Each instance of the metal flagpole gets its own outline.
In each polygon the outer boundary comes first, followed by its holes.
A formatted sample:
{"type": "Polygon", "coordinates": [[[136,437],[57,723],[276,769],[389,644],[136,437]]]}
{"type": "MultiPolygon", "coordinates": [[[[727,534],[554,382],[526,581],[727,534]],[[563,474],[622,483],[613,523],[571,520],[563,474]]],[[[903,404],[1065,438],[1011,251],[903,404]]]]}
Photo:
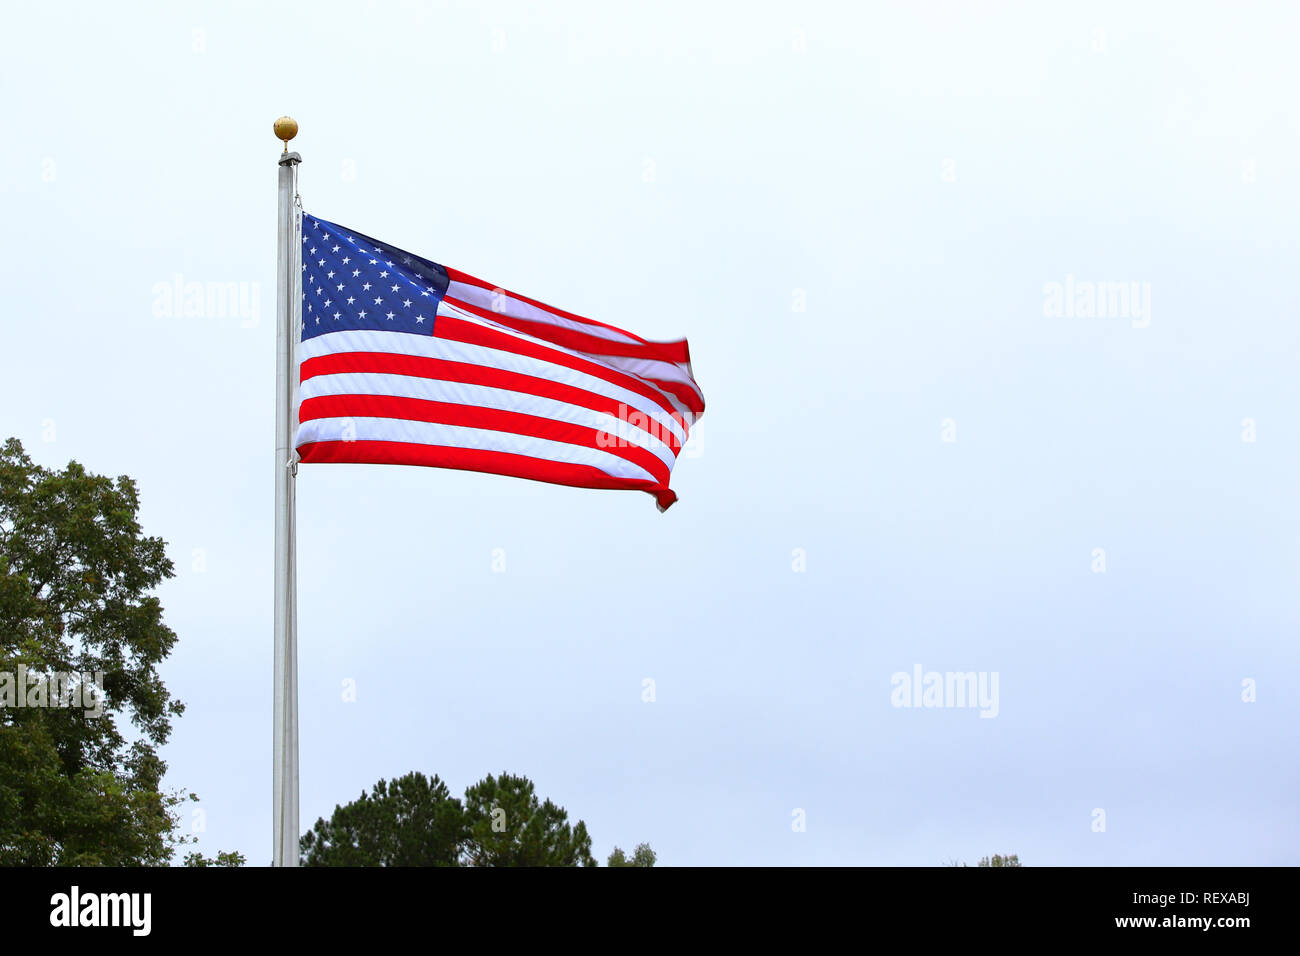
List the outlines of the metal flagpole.
{"type": "Polygon", "coordinates": [[[297,866],[299,862],[298,832],[299,818],[299,770],[296,619],[295,490],[297,463],[293,442],[296,425],[294,347],[300,324],[300,221],[296,209],[298,153],[288,151],[288,142],[297,134],[298,125],[292,118],[282,117],[274,123],[275,136],[284,142],[284,151],[278,161],[278,250],[276,379],[274,667],[273,716],[273,866],[297,866]]]}

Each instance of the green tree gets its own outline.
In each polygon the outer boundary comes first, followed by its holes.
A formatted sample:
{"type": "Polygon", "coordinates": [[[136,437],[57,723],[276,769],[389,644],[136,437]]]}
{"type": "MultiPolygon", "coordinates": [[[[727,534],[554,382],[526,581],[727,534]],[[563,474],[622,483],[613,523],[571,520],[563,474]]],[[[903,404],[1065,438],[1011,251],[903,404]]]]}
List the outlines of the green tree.
{"type": "Polygon", "coordinates": [[[489,776],[467,789],[464,804],[451,796],[441,779],[413,772],[392,781],[380,780],[371,792],[344,806],[337,806],[329,820],[321,819],[300,840],[302,866],[595,866],[590,850],[591,842],[583,822],[569,825],[566,811],[549,801],[538,801],[532,781],[508,774],[489,776]]]}
{"type": "Polygon", "coordinates": [[[363,791],[360,798],[345,806],[337,806],[329,821],[321,819],[300,840],[301,864],[305,866],[456,866],[467,827],[460,801],[450,796],[447,787],[436,775],[430,779],[417,771],[389,782],[381,780],[374,786],[372,795],[363,791]]]}
{"type": "Polygon", "coordinates": [[[15,438],[0,445],[0,865],[162,865],[186,838],[179,835],[176,808],[184,796],[160,791],[166,765],[158,754],[184,705],[170,696],[156,669],[177,641],[174,632],[163,623],[161,605],[149,592],[174,573],[162,539],[144,536],[137,520],[139,498],[132,479],[95,476],[74,461],[60,472],[34,465],[15,438]],[[92,717],[83,706],[39,706],[59,695],[48,676],[53,672],[102,675],[102,715],[92,717]],[[38,705],[16,707],[20,668],[26,672],[27,701],[38,705]],[[129,741],[118,723],[124,719],[132,727],[129,741]]]}
{"type": "Polygon", "coordinates": [[[467,835],[462,847],[462,862],[469,866],[593,866],[597,863],[591,853],[591,841],[583,821],[570,826],[566,811],[549,800],[538,801],[533,783],[527,778],[504,773],[497,777],[490,775],[467,789],[465,796],[467,835]]]}
{"type": "Polygon", "coordinates": [[[631,858],[627,857],[623,850],[616,846],[607,859],[607,867],[641,867],[645,868],[654,867],[658,857],[647,843],[641,843],[636,846],[631,858]]]}
{"type": "Polygon", "coordinates": [[[222,852],[217,853],[215,858],[208,858],[197,852],[188,853],[184,859],[184,866],[189,867],[242,867],[247,863],[243,854],[238,852],[222,852]]]}
{"type": "MultiPolygon", "coordinates": [[[[995,854],[991,857],[982,857],[976,867],[1022,867],[1017,854],[1003,856],[995,854]]],[[[950,860],[942,865],[949,867],[968,867],[967,863],[950,860]]]]}

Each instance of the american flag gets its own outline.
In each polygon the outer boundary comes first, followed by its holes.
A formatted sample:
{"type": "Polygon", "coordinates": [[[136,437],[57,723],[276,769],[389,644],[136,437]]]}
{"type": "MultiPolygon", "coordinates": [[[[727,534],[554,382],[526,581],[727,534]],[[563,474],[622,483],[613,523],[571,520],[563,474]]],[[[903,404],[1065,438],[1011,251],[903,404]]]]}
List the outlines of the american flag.
{"type": "Polygon", "coordinates": [[[547,305],[305,213],[302,217],[302,323],[297,448],[301,461],[419,465],[477,471],[590,488],[639,489],[653,494],[661,511],[677,500],[668,483],[674,461],[704,409],[703,396],[692,374],[687,341],[657,342],[547,305]]]}

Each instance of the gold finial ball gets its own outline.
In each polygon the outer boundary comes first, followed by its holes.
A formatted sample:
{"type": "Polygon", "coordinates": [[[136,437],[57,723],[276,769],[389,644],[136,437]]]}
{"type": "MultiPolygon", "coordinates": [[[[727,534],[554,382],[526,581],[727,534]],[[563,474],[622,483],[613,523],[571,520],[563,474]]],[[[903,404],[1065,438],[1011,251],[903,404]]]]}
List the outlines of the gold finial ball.
{"type": "Polygon", "coordinates": [[[276,137],[285,143],[287,149],[287,143],[297,135],[298,131],[298,124],[293,118],[286,116],[282,116],[274,122],[274,130],[276,137]]]}

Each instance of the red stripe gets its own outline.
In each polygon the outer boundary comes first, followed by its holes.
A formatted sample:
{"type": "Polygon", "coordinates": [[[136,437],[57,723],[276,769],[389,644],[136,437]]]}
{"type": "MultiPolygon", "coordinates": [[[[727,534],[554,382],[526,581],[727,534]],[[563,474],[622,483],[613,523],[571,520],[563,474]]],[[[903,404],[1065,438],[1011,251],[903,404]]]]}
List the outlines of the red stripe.
{"type": "Polygon", "coordinates": [[[508,333],[449,315],[439,313],[434,330],[435,337],[511,352],[565,366],[594,376],[649,398],[670,414],[681,420],[680,414],[662,392],[639,377],[621,372],[603,364],[564,352],[541,343],[521,339],[508,333]]]}
{"type": "Polygon", "coordinates": [[[310,398],[301,403],[299,417],[301,422],[324,418],[388,418],[476,428],[540,438],[608,452],[641,467],[666,487],[669,480],[669,468],[663,460],[647,449],[591,427],[511,411],[393,396],[360,395],[348,394],[310,398]]]}
{"type": "Polygon", "coordinates": [[[611,325],[560,309],[542,302],[505,289],[455,269],[444,267],[451,281],[472,285],[493,292],[500,292],[515,299],[551,313],[557,316],[610,330],[630,337],[644,344],[655,344],[635,334],[611,325]]]}
{"type": "MultiPolygon", "coordinates": [[[[648,416],[605,395],[539,377],[467,363],[387,352],[340,352],[308,359],[301,364],[301,382],[322,375],[345,373],[397,374],[430,380],[456,382],[500,388],[565,402],[607,414],[628,422],[665,442],[676,455],[682,442],[673,431],[648,416]]],[[[684,417],[677,413],[673,419],[681,424],[684,417]]]]}
{"type": "Polygon", "coordinates": [[[675,493],[666,486],[644,481],[614,478],[591,466],[563,463],[500,452],[405,443],[374,441],[341,442],[342,441],[308,443],[297,448],[303,463],[365,463],[414,465],[476,471],[586,488],[625,489],[644,490],[655,496],[660,508],[664,510],[677,500],[675,493]]]}
{"type": "Polygon", "coordinates": [[[674,395],[698,418],[703,413],[705,406],[698,393],[687,384],[659,379],[644,379],[657,387],[674,395]]]}
{"type": "Polygon", "coordinates": [[[685,341],[659,343],[647,342],[621,342],[545,322],[492,311],[447,295],[445,300],[472,313],[564,347],[595,356],[604,355],[655,360],[676,364],[688,361],[685,341]]]}

